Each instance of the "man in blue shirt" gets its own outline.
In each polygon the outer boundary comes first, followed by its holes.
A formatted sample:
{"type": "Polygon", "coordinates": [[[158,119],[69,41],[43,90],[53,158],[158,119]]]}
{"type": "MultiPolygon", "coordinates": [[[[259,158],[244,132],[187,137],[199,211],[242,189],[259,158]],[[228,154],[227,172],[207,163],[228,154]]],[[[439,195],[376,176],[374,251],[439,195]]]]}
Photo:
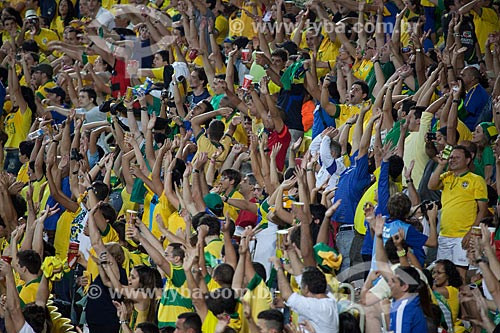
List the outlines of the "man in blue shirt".
{"type": "MultiPolygon", "coordinates": [[[[355,153],[351,157],[351,166],[343,172],[340,176],[337,190],[333,201],[343,200],[341,204],[333,216],[337,232],[336,237],[336,246],[343,257],[343,261],[340,270],[341,272],[350,266],[350,250],[354,234],[353,224],[356,207],[364,192],[371,182],[371,177],[369,172],[368,155],[368,150],[373,126],[374,122],[378,119],[379,115],[373,115],[363,133],[363,125],[364,117],[370,108],[369,104],[361,109],[352,138],[352,149],[355,153]]],[[[352,126],[352,124],[346,123],[346,126],[352,126]]]]}
{"type": "MultiPolygon", "coordinates": [[[[466,94],[463,103],[468,116],[463,121],[471,131],[475,131],[476,125],[484,121],[490,122],[492,119],[492,106],[491,97],[485,89],[484,89],[480,83],[481,79],[481,75],[478,69],[472,66],[466,66],[461,73],[461,77],[466,94]]],[[[456,102],[460,104],[460,101],[456,102]]]]}
{"type": "Polygon", "coordinates": [[[424,283],[420,278],[418,271],[412,267],[399,266],[388,282],[391,289],[393,300],[391,305],[390,320],[390,331],[397,333],[423,333],[428,331],[427,326],[427,321],[420,303],[420,299],[418,292],[418,288],[425,288],[424,283]]]}

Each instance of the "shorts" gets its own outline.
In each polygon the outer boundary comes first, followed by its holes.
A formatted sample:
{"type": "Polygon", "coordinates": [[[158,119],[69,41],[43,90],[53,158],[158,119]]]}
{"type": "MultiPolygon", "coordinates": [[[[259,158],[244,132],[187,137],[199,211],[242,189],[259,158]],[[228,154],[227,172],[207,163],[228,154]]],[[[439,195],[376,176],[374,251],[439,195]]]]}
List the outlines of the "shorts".
{"type": "Polygon", "coordinates": [[[451,261],[456,265],[461,266],[468,266],[467,251],[462,248],[462,237],[458,238],[454,238],[442,236],[438,236],[438,241],[437,260],[443,259],[447,259],[451,261]]]}

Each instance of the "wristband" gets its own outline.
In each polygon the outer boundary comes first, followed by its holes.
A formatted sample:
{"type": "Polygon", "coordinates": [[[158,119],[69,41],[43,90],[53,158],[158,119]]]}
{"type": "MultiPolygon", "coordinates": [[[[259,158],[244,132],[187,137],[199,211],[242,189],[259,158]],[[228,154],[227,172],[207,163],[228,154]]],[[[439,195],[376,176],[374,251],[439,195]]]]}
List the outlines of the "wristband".
{"type": "Polygon", "coordinates": [[[194,168],[192,173],[200,173],[200,170],[195,169],[194,168]]]}
{"type": "Polygon", "coordinates": [[[411,179],[406,179],[406,183],[413,183],[413,179],[409,178],[411,179]]]}
{"type": "Polygon", "coordinates": [[[92,186],[90,186],[86,188],[86,191],[89,191],[94,190],[94,187],[92,186]]]}
{"type": "Polygon", "coordinates": [[[124,324],[128,325],[130,323],[126,320],[120,320],[119,323],[120,325],[124,324]]]}
{"type": "Polygon", "coordinates": [[[264,64],[266,65],[262,66],[264,69],[264,70],[268,70],[270,68],[269,64],[264,64]]]}
{"type": "Polygon", "coordinates": [[[402,257],[406,256],[406,252],[403,248],[401,251],[397,251],[397,253],[398,257],[402,257]]]}
{"type": "Polygon", "coordinates": [[[267,153],[271,151],[270,150],[269,148],[265,148],[263,151],[267,153]]]}
{"type": "Polygon", "coordinates": [[[451,102],[455,103],[460,104],[460,100],[456,99],[455,99],[451,102]]]}

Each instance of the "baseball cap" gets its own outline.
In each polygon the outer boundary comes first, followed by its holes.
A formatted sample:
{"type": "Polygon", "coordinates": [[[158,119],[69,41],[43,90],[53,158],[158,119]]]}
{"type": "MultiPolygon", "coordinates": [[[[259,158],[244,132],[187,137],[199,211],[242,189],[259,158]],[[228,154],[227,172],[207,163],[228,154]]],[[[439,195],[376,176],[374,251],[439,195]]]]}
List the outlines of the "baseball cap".
{"type": "Polygon", "coordinates": [[[66,94],[63,88],[59,87],[60,86],[56,86],[52,88],[44,88],[46,92],[51,93],[57,94],[56,95],[61,97],[62,101],[63,100],[66,98],[66,94]]]}
{"type": "Polygon", "coordinates": [[[33,73],[39,71],[46,74],[47,76],[52,77],[53,75],[53,69],[51,65],[42,63],[43,64],[38,64],[37,66],[33,67],[33,73]]]}
{"type": "Polygon", "coordinates": [[[209,209],[215,213],[215,212],[219,212],[223,210],[224,205],[221,198],[218,194],[214,193],[208,193],[208,194],[204,196],[204,201],[206,205],[209,209]]]}

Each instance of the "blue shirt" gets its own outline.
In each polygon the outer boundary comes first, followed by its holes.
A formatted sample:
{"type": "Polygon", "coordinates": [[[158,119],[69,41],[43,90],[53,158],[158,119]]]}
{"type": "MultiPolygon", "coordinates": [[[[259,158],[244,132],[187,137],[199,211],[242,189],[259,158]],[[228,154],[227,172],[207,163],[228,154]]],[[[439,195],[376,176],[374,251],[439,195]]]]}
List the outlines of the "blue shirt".
{"type": "MultiPolygon", "coordinates": [[[[312,139],[321,134],[324,129],[328,127],[336,127],[335,118],[329,115],[321,106],[319,102],[318,102],[315,109],[313,114],[312,139]]],[[[329,102],[333,103],[337,102],[335,100],[329,97],[329,102]]]]}
{"type": "Polygon", "coordinates": [[[491,98],[487,91],[479,84],[478,84],[469,90],[466,94],[464,100],[464,105],[468,115],[464,121],[465,125],[472,131],[474,131],[476,126],[481,122],[486,121],[492,121],[491,98]]]}
{"type": "MultiPolygon", "coordinates": [[[[56,230],[57,222],[62,214],[66,209],[61,205],[59,205],[59,211],[53,215],[46,218],[44,225],[45,229],[50,230],[56,230]]],[[[70,188],[69,177],[66,177],[61,180],[61,190],[67,197],[71,198],[71,192],[70,188]]],[[[46,203],[50,208],[55,206],[58,202],[50,194],[46,203]]]]}
{"type": "Polygon", "coordinates": [[[428,332],[426,319],[423,311],[420,305],[420,300],[419,296],[413,296],[413,297],[401,299],[396,301],[393,301],[391,305],[390,320],[390,328],[389,330],[395,333],[426,333],[428,332]]]}
{"type": "Polygon", "coordinates": [[[334,201],[341,199],[342,202],[333,216],[333,220],[340,223],[349,224],[353,224],[356,208],[365,190],[371,184],[371,178],[368,169],[368,153],[356,160],[359,150],[351,156],[351,166],[343,172],[340,175],[337,192],[336,190],[334,201]]]}

